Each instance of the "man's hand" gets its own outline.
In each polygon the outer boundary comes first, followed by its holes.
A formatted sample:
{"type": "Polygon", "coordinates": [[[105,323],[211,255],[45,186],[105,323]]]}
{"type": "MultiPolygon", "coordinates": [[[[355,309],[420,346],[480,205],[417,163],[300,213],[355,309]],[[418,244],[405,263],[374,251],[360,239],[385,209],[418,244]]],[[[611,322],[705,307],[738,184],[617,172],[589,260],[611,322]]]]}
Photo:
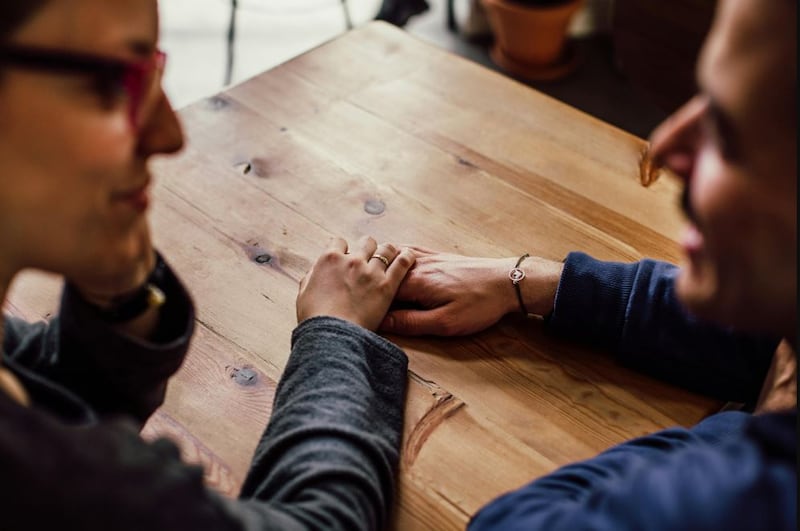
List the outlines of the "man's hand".
{"type": "Polygon", "coordinates": [[[399,251],[390,244],[377,245],[372,237],[365,237],[352,249],[348,249],[348,243],[342,238],[332,238],[327,250],[316,262],[301,283],[296,304],[298,322],[317,316],[331,316],[350,321],[369,330],[375,331],[383,319],[402,280],[415,261],[415,255],[409,248],[399,251]],[[385,258],[386,263],[375,255],[385,258]]]}
{"type": "MultiPolygon", "coordinates": [[[[480,258],[440,253],[421,248],[413,247],[418,260],[401,285],[396,298],[397,302],[410,304],[419,308],[391,310],[380,327],[382,331],[407,335],[434,335],[451,336],[475,333],[491,326],[508,313],[520,311],[519,301],[509,275],[518,258],[480,258]]],[[[560,263],[531,256],[520,266],[527,274],[520,284],[526,306],[529,312],[543,315],[551,310],[562,267],[560,263]]]]}

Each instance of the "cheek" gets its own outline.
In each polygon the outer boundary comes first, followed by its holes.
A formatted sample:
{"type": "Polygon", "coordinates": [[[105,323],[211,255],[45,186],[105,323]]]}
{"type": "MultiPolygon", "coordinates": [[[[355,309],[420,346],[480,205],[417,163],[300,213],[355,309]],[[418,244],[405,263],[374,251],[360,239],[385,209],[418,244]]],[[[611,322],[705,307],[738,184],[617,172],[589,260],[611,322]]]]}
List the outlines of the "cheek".
{"type": "Polygon", "coordinates": [[[41,105],[14,105],[0,104],[3,120],[0,131],[0,159],[4,163],[0,180],[0,220],[9,241],[14,242],[21,259],[30,265],[58,271],[106,244],[110,224],[110,192],[125,183],[131,172],[134,147],[126,116],[121,113],[109,114],[68,106],[58,99],[42,95],[41,105]]]}
{"type": "Polygon", "coordinates": [[[704,240],[705,251],[703,262],[705,278],[713,279],[713,288],[717,293],[716,298],[731,311],[735,307],[759,307],[768,309],[784,296],[787,286],[794,285],[796,277],[796,206],[783,206],[786,202],[785,195],[766,182],[764,177],[748,174],[713,157],[700,155],[691,183],[690,194],[704,240]]]}
{"type": "Polygon", "coordinates": [[[713,151],[704,150],[699,153],[690,184],[690,201],[707,246],[712,250],[725,246],[728,240],[746,237],[745,234],[752,225],[752,187],[744,176],[720,159],[713,151]]]}
{"type": "Polygon", "coordinates": [[[61,194],[67,193],[80,195],[83,191],[101,190],[105,183],[113,184],[114,175],[124,168],[133,153],[132,136],[124,113],[109,113],[68,104],[57,97],[42,97],[40,103],[31,106],[29,98],[16,110],[8,109],[7,120],[0,135],[0,149],[3,153],[3,164],[12,171],[22,174],[25,178],[42,181],[53,180],[61,194]]]}
{"type": "Polygon", "coordinates": [[[15,199],[18,204],[27,204],[31,211],[40,210],[55,222],[61,221],[68,226],[83,218],[101,214],[102,209],[106,208],[111,191],[122,184],[129,171],[132,148],[128,139],[113,127],[92,127],[93,123],[71,128],[67,121],[50,128],[33,127],[22,131],[12,139],[0,138],[1,147],[7,180],[14,180],[8,186],[22,196],[15,199]]]}

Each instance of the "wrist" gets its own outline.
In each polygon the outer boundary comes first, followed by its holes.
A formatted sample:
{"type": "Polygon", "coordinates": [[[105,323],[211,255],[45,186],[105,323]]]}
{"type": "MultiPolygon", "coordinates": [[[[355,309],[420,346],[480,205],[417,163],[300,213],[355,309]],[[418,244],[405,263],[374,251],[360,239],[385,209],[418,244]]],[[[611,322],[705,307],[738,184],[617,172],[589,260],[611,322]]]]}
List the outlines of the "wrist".
{"type": "Polygon", "coordinates": [[[563,263],[536,257],[529,257],[519,266],[525,272],[525,278],[520,281],[519,286],[522,299],[525,307],[529,313],[542,316],[549,314],[553,309],[557,290],[563,269],[563,263]]]}
{"type": "Polygon", "coordinates": [[[520,267],[525,259],[531,257],[527,252],[517,259],[513,268],[509,272],[508,277],[511,282],[514,289],[519,310],[525,317],[530,313],[526,305],[522,294],[521,283],[527,277],[527,272],[521,267],[520,267]]]}

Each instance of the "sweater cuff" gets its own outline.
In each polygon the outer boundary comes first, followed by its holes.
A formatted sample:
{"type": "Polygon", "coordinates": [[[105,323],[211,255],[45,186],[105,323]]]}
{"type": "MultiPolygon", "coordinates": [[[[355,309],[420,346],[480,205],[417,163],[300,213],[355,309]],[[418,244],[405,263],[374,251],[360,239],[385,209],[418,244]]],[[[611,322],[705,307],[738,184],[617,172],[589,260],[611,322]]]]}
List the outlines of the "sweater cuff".
{"type": "Polygon", "coordinates": [[[395,362],[402,364],[404,372],[407,368],[408,360],[406,354],[398,347],[386,339],[371,331],[349,321],[329,316],[318,316],[304,320],[294,329],[291,339],[292,348],[302,336],[317,333],[342,336],[367,342],[368,346],[377,350],[395,362]]]}
{"type": "Polygon", "coordinates": [[[593,345],[605,348],[613,348],[618,344],[624,326],[630,296],[638,267],[638,263],[628,264],[599,261],[582,252],[572,252],[567,256],[556,294],[553,311],[547,322],[548,329],[558,334],[584,341],[591,341],[593,345]]]}

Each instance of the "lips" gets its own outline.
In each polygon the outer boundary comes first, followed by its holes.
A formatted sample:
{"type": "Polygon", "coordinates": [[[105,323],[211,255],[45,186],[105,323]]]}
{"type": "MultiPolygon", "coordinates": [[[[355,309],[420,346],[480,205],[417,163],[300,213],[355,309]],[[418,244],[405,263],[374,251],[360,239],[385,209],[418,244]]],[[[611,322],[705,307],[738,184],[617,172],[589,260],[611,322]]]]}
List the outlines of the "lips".
{"type": "Polygon", "coordinates": [[[112,193],[112,200],[129,206],[138,212],[143,212],[148,208],[150,200],[149,193],[149,179],[144,184],[133,188],[118,192],[112,193]]]}

